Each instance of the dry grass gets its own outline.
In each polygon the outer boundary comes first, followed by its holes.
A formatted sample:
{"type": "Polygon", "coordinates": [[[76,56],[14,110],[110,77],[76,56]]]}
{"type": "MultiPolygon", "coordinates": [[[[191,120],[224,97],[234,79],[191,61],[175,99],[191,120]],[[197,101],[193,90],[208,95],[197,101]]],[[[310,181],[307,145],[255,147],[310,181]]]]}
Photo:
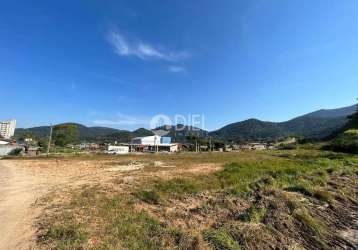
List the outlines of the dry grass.
{"type": "MultiPolygon", "coordinates": [[[[142,162],[146,167],[138,171],[126,173],[135,179],[131,181],[121,181],[126,175],[122,173],[111,180],[111,185],[92,185],[71,189],[69,199],[53,199],[50,207],[47,200],[43,202],[48,208],[39,221],[42,230],[38,241],[40,246],[64,249],[86,248],[107,249],[258,249],[273,247],[296,249],[305,248],[337,248],[352,247],[350,243],[339,236],[339,230],[352,226],[352,212],[357,209],[358,171],[358,158],[348,155],[317,151],[288,151],[237,153],[188,154],[168,155],[108,156],[100,155],[70,159],[78,161],[95,161],[108,166],[136,161],[142,162]],[[156,161],[175,167],[165,168],[155,165],[156,161]]],[[[61,192],[51,194],[55,197],[64,196],[61,192]]]]}

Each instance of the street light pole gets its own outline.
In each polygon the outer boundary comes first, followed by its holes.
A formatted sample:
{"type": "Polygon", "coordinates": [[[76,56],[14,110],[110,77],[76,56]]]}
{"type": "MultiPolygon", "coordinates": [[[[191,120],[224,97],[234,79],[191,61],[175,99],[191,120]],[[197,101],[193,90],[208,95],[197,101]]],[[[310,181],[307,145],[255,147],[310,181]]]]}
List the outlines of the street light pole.
{"type": "Polygon", "coordinates": [[[53,129],[52,123],[50,126],[50,132],[48,144],[47,151],[47,157],[49,155],[51,144],[53,129]]]}

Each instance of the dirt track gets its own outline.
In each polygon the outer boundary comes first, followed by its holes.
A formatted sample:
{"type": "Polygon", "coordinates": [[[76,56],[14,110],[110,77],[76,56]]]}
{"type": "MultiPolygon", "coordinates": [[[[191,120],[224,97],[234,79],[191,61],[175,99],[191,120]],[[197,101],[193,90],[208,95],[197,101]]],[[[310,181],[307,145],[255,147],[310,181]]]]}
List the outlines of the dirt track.
{"type": "Polygon", "coordinates": [[[0,249],[32,249],[36,248],[36,236],[35,219],[41,213],[41,208],[35,205],[36,201],[50,190],[64,188],[96,181],[104,181],[106,176],[102,168],[98,168],[93,163],[88,166],[82,162],[73,162],[67,163],[50,160],[44,160],[40,161],[28,160],[19,161],[11,160],[1,160],[0,166],[0,249]]]}
{"type": "Polygon", "coordinates": [[[92,161],[80,160],[76,159],[66,160],[47,159],[35,160],[27,159],[29,160],[0,160],[0,249],[32,249],[36,248],[36,236],[35,219],[41,214],[41,207],[35,205],[36,201],[48,192],[55,190],[63,191],[69,188],[77,187],[86,184],[90,184],[113,185],[115,179],[131,178],[138,179],[155,177],[162,178],[169,178],[186,173],[196,174],[218,170],[221,165],[213,164],[198,164],[182,168],[161,166],[154,172],[142,170],[134,171],[113,171],[114,166],[111,160],[92,161]]]}
{"type": "Polygon", "coordinates": [[[33,219],[36,217],[37,213],[36,209],[32,205],[36,200],[45,190],[42,179],[37,176],[29,174],[31,173],[20,166],[4,162],[0,162],[0,236],[0,249],[29,249],[34,248],[34,244],[35,230],[33,226],[33,219]]]}

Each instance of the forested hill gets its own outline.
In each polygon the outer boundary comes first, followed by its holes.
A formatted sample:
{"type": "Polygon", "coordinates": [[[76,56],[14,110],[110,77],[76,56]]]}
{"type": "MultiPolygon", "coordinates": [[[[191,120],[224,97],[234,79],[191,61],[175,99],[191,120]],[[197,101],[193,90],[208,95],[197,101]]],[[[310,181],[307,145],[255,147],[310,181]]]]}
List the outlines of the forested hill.
{"type": "Polygon", "coordinates": [[[268,122],[255,119],[250,119],[240,122],[230,124],[218,130],[209,133],[209,135],[218,138],[225,140],[241,141],[250,140],[275,140],[283,137],[292,136],[299,136],[313,138],[323,138],[329,135],[343,126],[347,123],[347,116],[353,114],[356,109],[356,105],[337,109],[323,109],[283,122],[268,122]]]}
{"type": "MultiPolygon", "coordinates": [[[[88,127],[81,124],[73,123],[58,124],[60,125],[69,124],[76,125],[78,128],[79,137],[81,141],[96,142],[110,142],[114,141],[123,142],[129,142],[131,138],[143,136],[153,135],[152,131],[142,128],[138,129],[134,131],[120,130],[112,128],[102,127],[88,127]]],[[[43,138],[48,136],[50,132],[50,126],[41,126],[39,127],[28,128],[26,129],[20,128],[16,129],[15,133],[15,137],[18,139],[28,136],[34,136],[39,138],[43,138]]]]}
{"type": "MultiPolygon", "coordinates": [[[[206,137],[210,136],[225,141],[240,141],[275,140],[289,136],[299,136],[313,138],[324,138],[343,127],[347,122],[347,117],[356,111],[356,105],[335,109],[323,109],[300,116],[285,122],[275,122],[261,121],[257,119],[250,119],[243,121],[230,124],[223,127],[215,131],[209,132],[204,130],[182,125],[170,126],[163,126],[151,131],[143,128],[138,129],[134,131],[120,130],[112,128],[102,127],[88,127],[80,124],[72,123],[66,123],[77,125],[80,139],[81,141],[102,142],[109,142],[113,141],[124,142],[128,142],[131,138],[135,137],[153,135],[154,133],[164,135],[171,136],[175,142],[185,142],[188,136],[206,137]]],[[[41,138],[49,136],[50,126],[42,126],[25,129],[16,129],[15,134],[16,139],[29,135],[34,135],[41,138]]]]}

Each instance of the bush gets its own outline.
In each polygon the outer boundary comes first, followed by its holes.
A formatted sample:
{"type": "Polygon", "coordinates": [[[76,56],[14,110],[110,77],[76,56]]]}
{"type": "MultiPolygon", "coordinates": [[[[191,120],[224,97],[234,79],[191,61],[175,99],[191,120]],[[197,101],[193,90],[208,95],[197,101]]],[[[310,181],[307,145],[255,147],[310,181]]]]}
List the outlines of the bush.
{"type": "Polygon", "coordinates": [[[219,228],[221,229],[210,229],[203,232],[203,236],[206,241],[210,242],[210,243],[215,250],[240,250],[240,246],[224,228],[219,228]]]}
{"type": "Polygon", "coordinates": [[[21,151],[22,153],[22,148],[16,148],[12,150],[7,154],[11,156],[16,156],[20,155],[21,151]]]}
{"type": "Polygon", "coordinates": [[[136,196],[141,200],[148,203],[153,204],[159,204],[160,198],[157,192],[153,191],[147,191],[143,190],[145,191],[141,191],[137,193],[136,192],[136,196]]]}
{"type": "Polygon", "coordinates": [[[332,150],[340,152],[351,153],[358,154],[358,130],[356,129],[350,129],[352,130],[348,130],[342,134],[338,135],[331,143],[330,146],[332,150]]]}
{"type": "Polygon", "coordinates": [[[297,143],[293,143],[285,144],[281,143],[278,147],[278,149],[283,150],[293,150],[297,149],[297,143]]]}

